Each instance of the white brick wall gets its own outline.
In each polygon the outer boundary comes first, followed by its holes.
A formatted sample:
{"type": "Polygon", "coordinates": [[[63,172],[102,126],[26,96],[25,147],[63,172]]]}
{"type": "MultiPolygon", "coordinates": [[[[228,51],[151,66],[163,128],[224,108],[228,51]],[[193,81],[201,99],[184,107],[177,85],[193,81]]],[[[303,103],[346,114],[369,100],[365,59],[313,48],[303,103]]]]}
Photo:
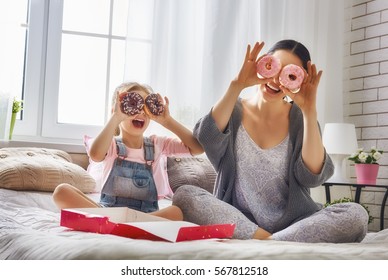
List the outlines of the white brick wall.
{"type": "MultiPolygon", "coordinates": [[[[354,123],[356,127],[359,146],[368,149],[372,146],[376,146],[385,152],[381,160],[378,178],[378,183],[388,185],[388,0],[349,0],[351,4],[346,7],[345,15],[351,15],[345,21],[345,41],[344,78],[345,114],[344,119],[348,122],[354,123]]],[[[366,188],[361,194],[361,202],[368,206],[370,212],[375,218],[369,229],[374,232],[380,229],[380,207],[386,189],[366,188]]],[[[388,229],[388,205],[387,207],[384,227],[388,229]]],[[[350,174],[355,179],[355,167],[351,166],[350,174]]]]}

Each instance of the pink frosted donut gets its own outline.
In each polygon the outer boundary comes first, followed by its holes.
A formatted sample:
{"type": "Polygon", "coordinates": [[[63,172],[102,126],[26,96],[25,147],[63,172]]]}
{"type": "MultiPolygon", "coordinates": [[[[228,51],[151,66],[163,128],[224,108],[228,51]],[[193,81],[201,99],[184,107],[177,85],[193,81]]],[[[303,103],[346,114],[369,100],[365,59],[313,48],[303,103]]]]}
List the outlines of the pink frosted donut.
{"type": "Polygon", "coordinates": [[[123,113],[130,115],[134,115],[139,114],[142,110],[144,106],[144,101],[143,97],[139,94],[135,92],[130,92],[121,96],[120,97],[121,109],[123,113]]]}
{"type": "Polygon", "coordinates": [[[261,77],[266,78],[271,78],[278,74],[281,68],[281,63],[279,59],[271,55],[267,55],[263,57],[262,57],[257,64],[257,72],[261,77]]]}
{"type": "Polygon", "coordinates": [[[283,67],[279,77],[279,81],[284,87],[288,88],[291,92],[295,93],[299,91],[302,83],[304,79],[304,72],[302,68],[298,66],[293,64],[290,64],[283,67]]]}

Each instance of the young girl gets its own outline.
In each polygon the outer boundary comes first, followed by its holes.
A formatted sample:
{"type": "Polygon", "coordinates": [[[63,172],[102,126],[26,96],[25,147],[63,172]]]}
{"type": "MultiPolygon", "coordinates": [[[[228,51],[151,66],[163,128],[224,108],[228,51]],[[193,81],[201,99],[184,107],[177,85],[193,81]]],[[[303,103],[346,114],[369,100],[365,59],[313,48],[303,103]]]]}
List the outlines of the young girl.
{"type": "Polygon", "coordinates": [[[294,93],[281,84],[278,74],[266,79],[257,77],[256,66],[260,59],[259,53],[263,47],[263,43],[256,43],[253,49],[248,46],[245,58],[241,70],[224,95],[214,106],[209,113],[198,122],[194,129],[194,134],[199,140],[218,174],[214,196],[198,188],[190,186],[181,186],[174,195],[172,203],[181,209],[185,220],[198,224],[236,223],[234,238],[242,239],[268,239],[305,242],[359,242],[365,237],[368,221],[368,214],[361,205],[354,203],[336,204],[325,208],[314,202],[310,195],[310,189],[320,185],[331,177],[334,169],[333,164],[322,143],[317,116],[316,102],[317,88],[322,74],[310,60],[309,52],[301,43],[291,40],[283,40],[274,45],[268,52],[280,61],[282,67],[292,64],[301,67],[305,77],[298,93],[294,93]],[[258,91],[256,95],[245,99],[238,97],[243,89],[258,84],[258,91]],[[293,102],[285,101],[286,95],[292,98],[293,102]]]}
{"type": "Polygon", "coordinates": [[[95,139],[85,138],[85,143],[92,167],[98,162],[103,162],[102,183],[100,202],[98,203],[88,197],[76,188],[68,184],[61,184],[54,190],[53,199],[59,208],[111,207],[127,207],[144,212],[152,212],[156,215],[175,220],[182,220],[181,212],[173,206],[158,211],[158,199],[172,196],[172,192],[169,186],[166,168],[167,156],[175,155],[188,156],[203,153],[203,148],[193,136],[191,131],[175,120],[169,113],[169,100],[165,96],[165,103],[158,93],[158,103],[164,106],[159,111],[160,115],[154,115],[147,110],[144,101],[153,91],[149,86],[133,83],[125,83],[116,88],[113,98],[112,114],[109,120],[101,132],[95,139]],[[148,137],[142,136],[152,119],[177,135],[180,139],[152,135],[148,137]],[[127,105],[138,102],[138,110],[130,113],[124,113],[126,107],[120,102],[130,94],[137,98],[127,99],[127,105]]]}

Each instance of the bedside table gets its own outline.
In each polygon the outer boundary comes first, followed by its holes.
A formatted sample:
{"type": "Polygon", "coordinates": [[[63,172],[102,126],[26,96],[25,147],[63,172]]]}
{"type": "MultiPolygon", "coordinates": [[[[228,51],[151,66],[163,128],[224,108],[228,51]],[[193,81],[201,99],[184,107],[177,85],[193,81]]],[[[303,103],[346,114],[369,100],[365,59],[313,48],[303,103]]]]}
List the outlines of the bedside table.
{"type": "Polygon", "coordinates": [[[371,187],[384,188],[386,189],[384,197],[382,201],[380,212],[380,230],[384,230],[384,218],[385,206],[388,196],[388,185],[372,184],[361,184],[350,182],[326,182],[322,184],[325,188],[326,200],[327,204],[331,202],[330,189],[330,187],[334,185],[339,186],[350,186],[356,188],[355,197],[355,201],[356,203],[360,203],[360,198],[362,189],[366,187],[371,187]]]}

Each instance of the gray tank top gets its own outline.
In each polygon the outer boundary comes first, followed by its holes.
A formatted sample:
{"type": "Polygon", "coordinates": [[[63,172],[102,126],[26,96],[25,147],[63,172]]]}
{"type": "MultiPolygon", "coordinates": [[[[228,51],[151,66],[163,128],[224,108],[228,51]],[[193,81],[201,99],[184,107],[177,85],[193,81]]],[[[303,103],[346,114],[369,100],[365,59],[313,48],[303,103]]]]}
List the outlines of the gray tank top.
{"type": "Polygon", "coordinates": [[[284,213],[288,197],[288,183],[289,147],[289,136],[276,146],[268,149],[261,149],[250,137],[242,124],[238,129],[235,148],[236,152],[237,167],[235,186],[235,191],[237,203],[242,211],[251,213],[259,226],[271,232],[275,224],[281,217],[284,213]]]}

